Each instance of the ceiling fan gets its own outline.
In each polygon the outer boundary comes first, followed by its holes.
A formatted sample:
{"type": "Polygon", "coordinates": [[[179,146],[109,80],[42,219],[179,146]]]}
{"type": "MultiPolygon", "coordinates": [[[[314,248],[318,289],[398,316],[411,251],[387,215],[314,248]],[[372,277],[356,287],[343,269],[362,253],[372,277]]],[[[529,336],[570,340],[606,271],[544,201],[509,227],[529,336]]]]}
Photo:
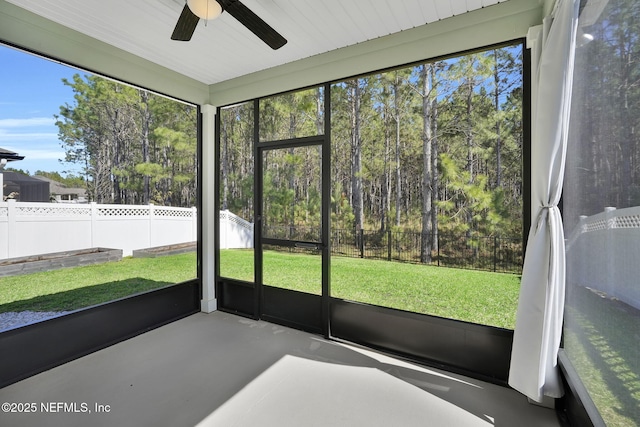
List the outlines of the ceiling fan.
{"type": "Polygon", "coordinates": [[[213,19],[220,15],[223,11],[226,11],[268,45],[274,50],[278,49],[286,44],[287,40],[238,0],[187,0],[171,37],[172,40],[189,41],[193,34],[200,19],[208,20],[213,19]]]}

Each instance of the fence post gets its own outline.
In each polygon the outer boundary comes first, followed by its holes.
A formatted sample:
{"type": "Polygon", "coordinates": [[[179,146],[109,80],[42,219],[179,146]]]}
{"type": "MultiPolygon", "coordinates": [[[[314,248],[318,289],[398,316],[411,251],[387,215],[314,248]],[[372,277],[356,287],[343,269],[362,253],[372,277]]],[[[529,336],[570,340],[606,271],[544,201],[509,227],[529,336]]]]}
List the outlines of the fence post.
{"type": "Polygon", "coordinates": [[[365,248],[364,241],[364,229],[360,229],[359,232],[360,242],[360,257],[363,258],[365,257],[365,253],[364,252],[365,248]]]}
{"type": "Polygon", "coordinates": [[[148,247],[153,247],[155,246],[155,242],[153,241],[154,231],[154,205],[153,203],[149,203],[148,208],[148,220],[149,234],[148,247]]]}
{"type": "Polygon", "coordinates": [[[391,243],[392,236],[391,229],[388,229],[387,233],[388,235],[388,245],[387,243],[388,249],[388,261],[391,261],[392,257],[392,241],[391,243]]]}
{"type": "Polygon", "coordinates": [[[497,268],[497,240],[498,240],[497,236],[494,236],[494,241],[493,260],[493,271],[495,272],[497,271],[496,266],[497,268]]]}
{"type": "Polygon", "coordinates": [[[8,227],[7,232],[8,254],[8,258],[16,257],[18,239],[17,238],[17,229],[16,225],[17,215],[16,199],[7,199],[8,215],[8,227]]]}
{"type": "Polygon", "coordinates": [[[91,224],[90,235],[91,233],[90,240],[92,249],[93,248],[97,246],[96,241],[96,237],[97,227],[96,223],[97,219],[97,203],[95,202],[90,202],[91,212],[90,211],[91,224]]]}
{"type": "Polygon", "coordinates": [[[197,207],[192,207],[192,237],[192,241],[197,241],[197,234],[198,230],[197,223],[198,225],[197,207]]]}

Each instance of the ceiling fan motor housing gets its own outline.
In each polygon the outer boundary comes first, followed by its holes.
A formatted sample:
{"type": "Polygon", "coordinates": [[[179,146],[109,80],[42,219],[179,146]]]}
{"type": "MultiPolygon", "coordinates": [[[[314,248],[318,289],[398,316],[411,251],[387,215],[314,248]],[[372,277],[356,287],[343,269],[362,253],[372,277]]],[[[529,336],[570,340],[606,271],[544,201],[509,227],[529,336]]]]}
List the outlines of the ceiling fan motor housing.
{"type": "Polygon", "coordinates": [[[200,19],[209,20],[217,18],[223,11],[223,7],[218,1],[214,0],[187,0],[187,4],[190,10],[200,19]]]}

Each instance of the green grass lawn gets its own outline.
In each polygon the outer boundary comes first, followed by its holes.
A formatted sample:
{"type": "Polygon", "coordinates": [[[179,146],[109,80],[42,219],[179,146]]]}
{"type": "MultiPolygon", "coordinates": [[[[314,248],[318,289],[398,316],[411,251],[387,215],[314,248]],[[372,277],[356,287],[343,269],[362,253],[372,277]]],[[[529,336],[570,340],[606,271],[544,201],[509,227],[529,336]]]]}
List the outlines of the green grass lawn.
{"type": "Polygon", "coordinates": [[[165,286],[196,278],[196,257],[195,252],[177,255],[154,258],[125,258],[120,261],[88,266],[61,269],[33,274],[0,278],[0,313],[12,311],[69,311],[109,301],[165,286]]]}
{"type": "MultiPolygon", "coordinates": [[[[331,295],[335,297],[360,302],[510,329],[514,329],[520,282],[520,276],[509,274],[410,264],[334,256],[331,260],[331,295]]],[[[317,294],[321,293],[319,256],[270,251],[264,251],[264,282],[269,285],[317,294]]],[[[220,257],[221,276],[253,282],[253,250],[222,250],[220,257]]]]}
{"type": "Polygon", "coordinates": [[[609,299],[582,287],[577,287],[572,290],[570,301],[571,305],[566,306],[564,344],[565,350],[605,422],[608,427],[631,427],[640,426],[640,346],[638,342],[640,338],[640,311],[619,301],[609,299]]]}
{"type": "MultiPolygon", "coordinates": [[[[331,295],[338,298],[510,329],[514,327],[520,280],[519,276],[507,274],[341,257],[333,257],[331,261],[331,295]]],[[[101,303],[188,280],[196,277],[196,254],[190,253],[156,258],[126,258],[118,262],[82,267],[70,268],[19,276],[0,278],[0,312],[17,311],[68,311],[101,303]]],[[[316,294],[321,294],[321,265],[319,256],[270,251],[264,251],[264,282],[269,285],[316,294]]],[[[221,272],[224,277],[253,281],[253,250],[222,250],[221,255],[221,272]]]]}
{"type": "MultiPolygon", "coordinates": [[[[334,256],[331,260],[331,295],[338,298],[510,329],[514,328],[520,281],[517,275],[334,256]]],[[[629,337],[630,331],[640,331],[640,312],[617,301],[607,300],[592,292],[581,288],[572,297],[573,305],[567,306],[565,341],[566,350],[608,426],[619,427],[639,426],[640,414],[640,348],[637,335],[629,337]]],[[[126,258],[121,261],[83,267],[69,268],[34,274],[0,278],[0,313],[11,311],[68,311],[90,306],[196,278],[196,253],[189,253],[156,258],[126,258]]],[[[320,294],[321,260],[319,256],[282,252],[264,251],[264,278],[266,284],[304,292],[320,294]]],[[[223,250],[220,254],[221,275],[253,282],[253,250],[223,250]]]]}

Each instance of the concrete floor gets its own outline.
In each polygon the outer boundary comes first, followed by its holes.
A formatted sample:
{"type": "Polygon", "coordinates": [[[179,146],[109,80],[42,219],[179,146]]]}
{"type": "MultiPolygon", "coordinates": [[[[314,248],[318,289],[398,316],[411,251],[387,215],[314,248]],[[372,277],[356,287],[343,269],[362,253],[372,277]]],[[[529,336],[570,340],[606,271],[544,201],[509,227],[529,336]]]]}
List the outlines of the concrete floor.
{"type": "Polygon", "coordinates": [[[21,413],[0,412],[0,426],[119,426],[165,426],[169,427],[242,426],[438,426],[560,427],[555,411],[529,404],[523,396],[506,388],[398,360],[376,352],[325,340],[318,336],[260,321],[255,321],[220,312],[194,315],[40,374],[0,390],[0,402],[14,403],[13,408],[21,413]]]}

